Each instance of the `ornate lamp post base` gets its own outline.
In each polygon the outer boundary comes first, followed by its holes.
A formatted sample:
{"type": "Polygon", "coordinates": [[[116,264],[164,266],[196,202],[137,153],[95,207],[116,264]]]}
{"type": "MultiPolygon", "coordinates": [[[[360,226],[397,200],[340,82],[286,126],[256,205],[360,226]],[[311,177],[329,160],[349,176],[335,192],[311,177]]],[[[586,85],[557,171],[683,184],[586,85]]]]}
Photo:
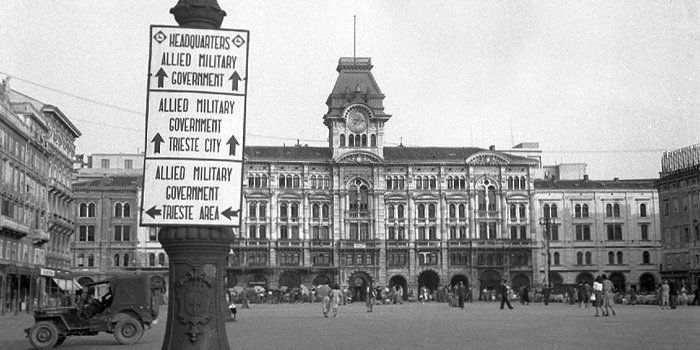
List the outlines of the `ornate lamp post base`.
{"type": "Polygon", "coordinates": [[[224,324],[225,318],[221,310],[227,310],[224,292],[224,277],[225,261],[233,233],[231,229],[226,227],[189,227],[163,227],[159,234],[159,240],[169,257],[170,278],[168,291],[169,295],[168,314],[165,336],[162,347],[163,350],[193,349],[217,349],[226,350],[230,349],[224,324]]]}

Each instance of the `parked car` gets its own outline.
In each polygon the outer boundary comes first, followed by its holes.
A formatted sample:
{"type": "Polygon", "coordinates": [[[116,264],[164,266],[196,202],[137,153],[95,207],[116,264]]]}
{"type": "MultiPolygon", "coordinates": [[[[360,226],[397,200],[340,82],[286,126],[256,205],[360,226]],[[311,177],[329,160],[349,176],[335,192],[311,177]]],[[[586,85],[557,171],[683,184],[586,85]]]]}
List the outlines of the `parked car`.
{"type": "Polygon", "coordinates": [[[137,343],[143,335],[144,330],[157,322],[159,306],[154,302],[154,290],[152,286],[151,276],[146,274],[115,276],[101,281],[85,284],[81,296],[75,306],[40,309],[34,312],[35,323],[33,327],[25,329],[26,335],[34,348],[39,349],[46,349],[62,344],[68,336],[75,336],[96,335],[100,332],[112,333],[118,342],[125,345],[137,343]],[[93,296],[95,286],[108,285],[108,292],[99,299],[93,296]]]}

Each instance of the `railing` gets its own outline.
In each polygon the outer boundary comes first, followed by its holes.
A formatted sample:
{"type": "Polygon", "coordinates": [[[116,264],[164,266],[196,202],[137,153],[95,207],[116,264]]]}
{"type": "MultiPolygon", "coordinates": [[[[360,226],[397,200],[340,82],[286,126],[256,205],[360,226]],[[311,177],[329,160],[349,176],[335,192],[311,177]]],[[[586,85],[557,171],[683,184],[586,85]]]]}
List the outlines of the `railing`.
{"type": "Polygon", "coordinates": [[[421,247],[439,247],[441,242],[438,240],[416,240],[415,245],[421,247]]]}
{"type": "Polygon", "coordinates": [[[348,211],[347,214],[349,218],[368,218],[369,216],[369,212],[367,211],[348,211]]]}
{"type": "Polygon", "coordinates": [[[326,240],[312,239],[309,243],[311,244],[308,244],[312,247],[332,247],[333,245],[333,241],[331,240],[326,240]]]}
{"type": "Polygon", "coordinates": [[[409,243],[408,241],[392,240],[387,240],[386,242],[386,246],[389,247],[399,247],[397,248],[405,247],[409,247],[409,243]]]}
{"type": "Polygon", "coordinates": [[[302,247],[303,245],[303,241],[301,240],[278,240],[277,242],[277,246],[280,247],[302,247]]]}
{"type": "Polygon", "coordinates": [[[30,226],[19,223],[8,217],[0,214],[0,227],[8,229],[15,233],[15,235],[23,237],[31,233],[30,226]]]}

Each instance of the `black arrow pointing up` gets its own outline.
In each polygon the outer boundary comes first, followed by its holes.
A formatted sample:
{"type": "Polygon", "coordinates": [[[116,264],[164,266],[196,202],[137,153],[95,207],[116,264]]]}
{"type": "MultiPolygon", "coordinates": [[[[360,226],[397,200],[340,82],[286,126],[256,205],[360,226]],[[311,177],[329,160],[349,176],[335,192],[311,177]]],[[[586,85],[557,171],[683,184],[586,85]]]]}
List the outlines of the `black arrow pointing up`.
{"type": "Polygon", "coordinates": [[[231,217],[235,216],[236,217],[238,216],[239,210],[232,211],[231,209],[233,208],[229,207],[221,213],[224,216],[231,220],[231,217]]]}
{"type": "Polygon", "coordinates": [[[240,144],[239,143],[235,137],[235,135],[231,135],[233,136],[228,140],[226,144],[229,145],[230,145],[229,154],[235,156],[236,152],[236,146],[240,144]]]}
{"type": "Polygon", "coordinates": [[[161,211],[160,209],[156,209],[156,206],[153,206],[153,207],[147,210],[146,213],[147,214],[153,218],[155,218],[155,216],[161,215],[161,211]]]}
{"type": "Polygon", "coordinates": [[[161,67],[155,76],[158,77],[158,87],[160,88],[164,87],[163,86],[164,77],[167,77],[167,75],[163,69],[161,67]]]}
{"type": "Polygon", "coordinates": [[[151,141],[152,142],[154,143],[154,153],[160,153],[160,146],[164,141],[164,140],[158,132],[151,141]]]}
{"type": "Polygon", "coordinates": [[[240,76],[237,72],[235,70],[228,80],[232,80],[232,91],[238,91],[238,82],[242,80],[240,76]]]}

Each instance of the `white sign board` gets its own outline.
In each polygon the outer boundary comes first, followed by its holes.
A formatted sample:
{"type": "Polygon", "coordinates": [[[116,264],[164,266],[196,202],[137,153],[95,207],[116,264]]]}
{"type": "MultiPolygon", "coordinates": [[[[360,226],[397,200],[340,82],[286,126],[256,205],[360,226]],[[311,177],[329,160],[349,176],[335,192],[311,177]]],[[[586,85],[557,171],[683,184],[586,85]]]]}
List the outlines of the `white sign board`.
{"type": "Polygon", "coordinates": [[[151,26],[146,127],[146,140],[141,225],[146,226],[179,225],[239,226],[242,194],[243,154],[245,127],[248,46],[249,32],[245,30],[212,30],[185,28],[170,26],[151,26]]]}

